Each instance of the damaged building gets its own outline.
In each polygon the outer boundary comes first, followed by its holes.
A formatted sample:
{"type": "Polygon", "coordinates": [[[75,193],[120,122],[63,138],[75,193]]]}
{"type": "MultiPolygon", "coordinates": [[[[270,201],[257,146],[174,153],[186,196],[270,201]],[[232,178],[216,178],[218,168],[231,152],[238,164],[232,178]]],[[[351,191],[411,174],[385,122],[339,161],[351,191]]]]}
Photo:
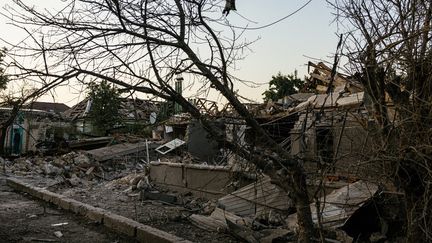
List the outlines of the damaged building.
{"type": "MultiPolygon", "coordinates": [[[[12,125],[9,126],[6,131],[6,135],[5,146],[7,153],[18,155],[29,152],[35,152],[39,150],[38,144],[39,145],[44,142],[54,142],[58,143],[69,138],[71,134],[71,127],[69,123],[62,119],[60,115],[52,111],[51,106],[46,106],[49,111],[34,109],[21,109],[14,120],[12,125]]],[[[3,120],[8,119],[11,114],[12,108],[1,108],[0,111],[3,120]]]]}
{"type": "MultiPolygon", "coordinates": [[[[144,136],[128,133],[106,137],[95,137],[68,141],[70,152],[53,157],[23,157],[6,163],[8,171],[25,177],[28,183],[38,185],[63,198],[71,198],[83,204],[77,208],[64,204],[61,199],[47,199],[35,193],[36,197],[76,213],[144,242],[137,232],[142,228],[169,232],[187,238],[182,240],[214,242],[217,235],[219,242],[237,241],[256,242],[296,242],[297,217],[294,203],[289,194],[245,159],[216,141],[200,122],[178,109],[174,113],[167,112],[162,103],[123,98],[121,112],[124,123],[138,123],[151,128],[151,132],[144,136]],[[126,226],[118,227],[111,223],[113,213],[120,216],[126,226]],[[80,207],[90,210],[82,213],[80,207]]],[[[293,94],[278,100],[260,104],[250,103],[245,105],[272,138],[295,157],[301,159],[308,177],[307,184],[311,200],[312,222],[334,232],[340,233],[327,236],[327,242],[348,242],[361,237],[366,238],[392,239],[404,231],[386,231],[386,226],[403,222],[403,212],[399,209],[404,197],[368,178],[374,177],[369,168],[363,175],[358,165],[368,148],[370,119],[368,109],[368,100],[360,85],[349,77],[338,74],[332,79],[331,70],[322,63],[310,64],[313,69],[306,85],[315,88],[314,92],[293,94]]],[[[205,99],[197,99],[190,102],[209,120],[212,125],[222,132],[227,140],[249,150],[258,149],[263,145],[243,119],[228,105],[220,109],[216,103],[205,99]]],[[[92,134],[94,126],[88,116],[92,101],[85,100],[63,113],[75,130],[84,135],[92,134]]],[[[18,181],[10,181],[11,186],[22,188],[18,181]]]]}
{"type": "MultiPolygon", "coordinates": [[[[146,126],[154,123],[161,106],[161,102],[147,100],[127,98],[121,98],[119,111],[121,120],[124,126],[146,126]]],[[[63,117],[71,122],[75,126],[77,131],[82,134],[91,134],[95,133],[95,127],[89,114],[92,108],[92,99],[86,98],[74,106],[63,113],[63,117]]],[[[121,127],[117,128],[121,130],[121,127]]]]}

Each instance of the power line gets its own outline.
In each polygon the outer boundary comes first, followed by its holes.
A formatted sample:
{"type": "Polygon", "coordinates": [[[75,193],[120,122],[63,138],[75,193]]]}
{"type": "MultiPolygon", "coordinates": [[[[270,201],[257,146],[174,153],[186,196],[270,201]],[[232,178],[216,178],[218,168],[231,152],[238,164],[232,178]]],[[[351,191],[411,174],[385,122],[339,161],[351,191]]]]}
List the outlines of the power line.
{"type": "Polygon", "coordinates": [[[243,27],[230,25],[220,24],[223,25],[234,28],[238,29],[247,30],[257,30],[266,28],[276,24],[294,15],[300,11],[312,2],[312,0],[310,0],[304,4],[299,8],[287,15],[275,21],[265,25],[257,27],[243,27]]]}

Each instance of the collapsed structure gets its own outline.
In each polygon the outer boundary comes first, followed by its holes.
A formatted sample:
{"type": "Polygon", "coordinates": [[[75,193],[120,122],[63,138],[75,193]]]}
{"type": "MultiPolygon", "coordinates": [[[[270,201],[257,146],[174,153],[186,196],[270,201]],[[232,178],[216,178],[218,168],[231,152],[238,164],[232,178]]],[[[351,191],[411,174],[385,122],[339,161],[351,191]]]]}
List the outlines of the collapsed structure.
{"type": "MultiPolygon", "coordinates": [[[[196,213],[191,213],[186,217],[192,224],[209,231],[230,233],[249,242],[271,242],[276,239],[291,240],[296,226],[294,207],[288,195],[253,166],[232,151],[220,146],[209,134],[200,123],[184,113],[176,114],[169,117],[161,113],[163,105],[159,102],[123,98],[121,112],[125,122],[138,123],[152,128],[150,139],[131,135],[85,140],[81,140],[81,148],[87,151],[73,152],[53,161],[24,160],[26,164],[36,164],[43,174],[51,176],[63,175],[69,186],[75,187],[86,184],[85,178],[100,179],[102,184],[114,188],[112,183],[118,179],[113,172],[125,165],[127,193],[138,191],[140,199],[161,201],[169,205],[191,205],[191,201],[185,203],[184,195],[207,200],[196,213]]],[[[313,69],[306,84],[313,93],[298,93],[264,104],[247,104],[246,106],[269,134],[296,158],[301,158],[307,173],[311,196],[315,200],[311,205],[314,223],[334,230],[342,229],[352,238],[365,237],[377,233],[389,239],[396,236],[383,231],[385,225],[396,217],[384,218],[372,228],[352,230],[358,219],[350,217],[383,196],[384,189],[373,179],[376,172],[373,167],[358,166],[367,152],[370,126],[368,99],[359,83],[338,73],[332,75],[332,70],[323,63],[309,64],[313,69]]],[[[228,106],[220,110],[215,102],[197,98],[192,103],[218,127],[224,131],[227,139],[248,149],[253,149],[260,146],[260,142],[255,139],[252,131],[241,117],[228,106]]],[[[91,101],[85,100],[63,113],[63,117],[79,134],[91,134],[95,125],[88,118],[91,101]]],[[[11,162],[10,167],[12,171],[29,170],[29,166],[23,166],[11,162]]],[[[31,132],[30,121],[23,125],[31,132]]],[[[74,191],[67,189],[64,193],[74,191]]]]}

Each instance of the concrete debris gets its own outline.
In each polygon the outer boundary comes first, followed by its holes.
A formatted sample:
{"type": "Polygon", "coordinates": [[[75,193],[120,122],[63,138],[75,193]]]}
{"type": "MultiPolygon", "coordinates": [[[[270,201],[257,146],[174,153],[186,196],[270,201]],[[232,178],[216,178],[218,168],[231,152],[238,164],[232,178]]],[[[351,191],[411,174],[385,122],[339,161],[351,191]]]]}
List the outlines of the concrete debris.
{"type": "Polygon", "coordinates": [[[154,144],[149,144],[145,142],[142,142],[138,143],[126,143],[118,144],[107,147],[91,150],[84,152],[86,154],[93,158],[97,161],[104,161],[118,157],[127,155],[135,153],[144,152],[146,151],[146,145],[153,149],[154,144]]]}
{"type": "MultiPolygon", "coordinates": [[[[285,229],[280,228],[270,229],[258,230],[254,230],[249,227],[236,223],[227,218],[226,217],[226,222],[230,233],[234,235],[237,238],[243,241],[250,243],[270,243],[274,242],[274,240],[282,238],[291,234],[292,236],[292,231],[285,229]]],[[[283,239],[282,242],[287,242],[289,239],[283,239]]]]}
{"type": "Polygon", "coordinates": [[[77,156],[73,158],[73,161],[75,165],[80,165],[78,166],[86,168],[92,166],[93,164],[89,157],[87,155],[83,154],[78,154],[77,156]]]}
{"type": "Polygon", "coordinates": [[[63,237],[63,235],[61,231],[55,231],[54,234],[57,238],[59,238],[63,237]]]}
{"type": "Polygon", "coordinates": [[[237,238],[241,240],[245,241],[249,243],[260,243],[259,240],[259,236],[258,232],[255,231],[248,227],[246,227],[242,225],[237,224],[233,222],[228,219],[225,219],[229,232],[230,232],[237,238]]]}
{"type": "MultiPolygon", "coordinates": [[[[328,195],[319,199],[320,205],[319,213],[317,213],[316,202],[310,204],[313,222],[317,224],[318,222],[318,217],[321,217],[321,222],[324,227],[335,229],[344,225],[351,215],[357,210],[378,191],[378,186],[374,184],[363,181],[359,181],[336,190],[328,195]]],[[[288,217],[287,222],[289,228],[297,228],[297,215],[293,214],[288,217]]]]}
{"type": "Polygon", "coordinates": [[[92,167],[91,167],[87,170],[85,174],[88,175],[90,175],[93,171],[95,168],[93,165],[92,167]]]}
{"type": "Polygon", "coordinates": [[[59,168],[49,163],[45,163],[42,167],[42,171],[43,171],[45,175],[55,176],[61,174],[62,172],[63,171],[59,168]]]}
{"type": "Polygon", "coordinates": [[[219,208],[215,208],[211,215],[207,216],[196,214],[190,215],[189,219],[194,225],[200,228],[211,231],[222,232],[228,232],[228,226],[226,222],[226,218],[237,224],[246,225],[251,225],[251,221],[241,217],[219,208]]]}
{"type": "Polygon", "coordinates": [[[112,142],[113,138],[114,137],[98,137],[94,138],[88,138],[84,139],[74,140],[68,142],[68,145],[70,149],[85,149],[83,150],[93,149],[105,146],[112,142]]]}
{"type": "Polygon", "coordinates": [[[24,176],[27,175],[34,175],[32,176],[44,175],[48,178],[55,178],[58,184],[59,181],[66,182],[70,185],[75,186],[82,185],[83,181],[81,178],[91,179],[95,176],[101,177],[95,172],[101,171],[100,165],[94,162],[84,154],[73,152],[58,157],[45,156],[36,156],[24,158],[18,158],[12,161],[7,167],[9,171],[15,174],[24,176]]]}
{"type": "Polygon", "coordinates": [[[82,183],[80,178],[75,174],[73,174],[70,176],[72,177],[66,180],[73,186],[77,186],[81,184],[82,183]]]}
{"type": "Polygon", "coordinates": [[[240,240],[248,242],[269,243],[275,239],[280,238],[292,233],[290,230],[281,228],[269,228],[266,226],[260,230],[256,226],[263,226],[260,222],[264,222],[268,225],[282,225],[284,222],[284,217],[275,210],[270,210],[270,208],[276,208],[288,210],[292,204],[287,205],[287,201],[290,201],[286,195],[282,195],[280,189],[271,184],[269,178],[261,178],[258,182],[244,187],[218,200],[218,205],[209,216],[194,214],[188,218],[196,226],[209,231],[222,232],[230,233],[240,240]]]}
{"type": "Polygon", "coordinates": [[[52,227],[55,227],[68,225],[68,222],[65,222],[61,223],[51,224],[52,227]]]}
{"type": "MultiPolygon", "coordinates": [[[[268,213],[273,209],[287,212],[290,211],[294,204],[285,192],[276,185],[272,184],[269,177],[264,177],[251,184],[229,194],[223,197],[218,200],[218,206],[232,213],[242,216],[254,217],[257,215],[263,215],[268,213]]],[[[270,217],[270,221],[277,221],[274,217],[270,217]]]]}

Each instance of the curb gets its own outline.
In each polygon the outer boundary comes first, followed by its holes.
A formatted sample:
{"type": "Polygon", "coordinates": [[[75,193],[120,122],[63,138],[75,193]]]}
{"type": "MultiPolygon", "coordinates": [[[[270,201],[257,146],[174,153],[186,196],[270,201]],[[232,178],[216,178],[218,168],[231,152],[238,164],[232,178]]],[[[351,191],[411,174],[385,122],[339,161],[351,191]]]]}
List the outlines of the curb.
{"type": "Polygon", "coordinates": [[[88,204],[83,203],[56,193],[51,192],[42,188],[36,187],[13,178],[8,178],[6,181],[7,185],[16,190],[30,194],[30,195],[39,199],[53,204],[65,210],[68,210],[94,221],[101,223],[106,227],[117,232],[133,237],[140,242],[171,243],[171,242],[182,243],[192,243],[192,242],[163,231],[157,229],[140,223],[131,219],[110,212],[103,209],[94,207],[88,204]]]}

